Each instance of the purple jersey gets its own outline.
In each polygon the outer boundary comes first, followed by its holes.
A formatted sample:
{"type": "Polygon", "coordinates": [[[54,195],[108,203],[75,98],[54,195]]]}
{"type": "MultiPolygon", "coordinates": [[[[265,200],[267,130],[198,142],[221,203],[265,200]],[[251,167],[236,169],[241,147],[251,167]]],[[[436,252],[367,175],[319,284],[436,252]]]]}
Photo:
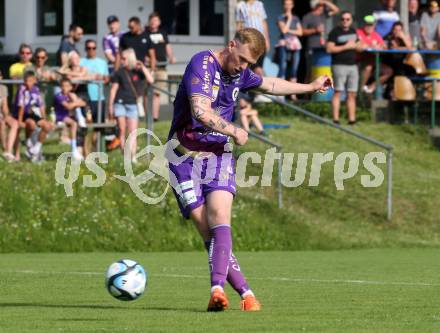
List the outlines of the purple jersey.
{"type": "Polygon", "coordinates": [[[20,85],[19,89],[16,95],[15,104],[15,111],[14,115],[18,117],[19,109],[20,107],[24,107],[24,115],[29,115],[31,108],[40,108],[44,106],[44,104],[38,87],[34,85],[31,90],[28,90],[25,85],[20,85]]]}
{"type": "MultiPolygon", "coordinates": [[[[115,35],[111,33],[110,33],[103,37],[103,49],[105,53],[110,53],[115,57],[119,50],[119,45],[120,39],[123,34],[122,32],[119,32],[115,35]]],[[[114,65],[114,64],[109,62],[109,68],[113,69],[114,65]]]]}
{"type": "Polygon", "coordinates": [[[200,122],[193,118],[191,113],[190,98],[198,95],[210,98],[212,110],[224,119],[228,121],[232,120],[236,100],[239,92],[255,88],[260,86],[262,82],[262,78],[248,69],[235,76],[232,76],[222,70],[221,66],[211,50],[200,52],[194,56],[186,68],[183,78],[180,84],[174,104],[174,110],[173,119],[169,135],[169,139],[176,134],[177,138],[184,146],[190,150],[212,152],[219,154],[223,153],[224,149],[224,145],[228,142],[229,137],[203,126],[200,122]]]}
{"type": "Polygon", "coordinates": [[[69,116],[69,110],[64,107],[63,104],[65,102],[69,102],[69,100],[70,100],[68,95],[65,95],[61,92],[60,92],[54,96],[54,105],[56,118],[56,122],[62,122],[65,118],[69,116]]]}

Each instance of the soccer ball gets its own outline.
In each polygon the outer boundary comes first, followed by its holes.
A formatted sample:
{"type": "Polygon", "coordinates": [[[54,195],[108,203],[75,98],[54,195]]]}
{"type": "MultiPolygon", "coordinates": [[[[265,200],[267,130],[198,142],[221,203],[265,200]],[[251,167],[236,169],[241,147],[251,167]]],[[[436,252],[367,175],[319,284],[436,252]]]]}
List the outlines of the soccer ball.
{"type": "Polygon", "coordinates": [[[119,300],[126,301],[130,301],[135,300],[143,294],[147,283],[147,274],[143,267],[135,261],[127,259],[123,259],[111,264],[107,270],[105,284],[107,289],[112,296],[119,300]]]}

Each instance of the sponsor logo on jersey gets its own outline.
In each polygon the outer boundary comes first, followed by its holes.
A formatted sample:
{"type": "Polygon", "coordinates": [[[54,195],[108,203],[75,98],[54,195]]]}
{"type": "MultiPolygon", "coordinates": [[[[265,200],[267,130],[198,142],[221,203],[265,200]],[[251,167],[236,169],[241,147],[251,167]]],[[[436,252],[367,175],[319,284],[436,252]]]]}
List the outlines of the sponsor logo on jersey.
{"type": "Polygon", "coordinates": [[[204,56],[203,60],[202,67],[204,70],[207,70],[208,60],[209,56],[204,56]]]}
{"type": "Polygon", "coordinates": [[[213,86],[212,89],[212,100],[214,101],[216,100],[218,96],[219,90],[220,89],[219,86],[213,86]]]}
{"type": "Polygon", "coordinates": [[[202,86],[202,90],[207,94],[209,94],[210,90],[211,83],[210,85],[211,80],[211,76],[209,72],[207,71],[205,71],[203,81],[204,79],[204,82],[202,86]]]}
{"type": "Polygon", "coordinates": [[[233,89],[232,95],[233,101],[236,101],[239,93],[239,88],[237,87],[233,89]]]}

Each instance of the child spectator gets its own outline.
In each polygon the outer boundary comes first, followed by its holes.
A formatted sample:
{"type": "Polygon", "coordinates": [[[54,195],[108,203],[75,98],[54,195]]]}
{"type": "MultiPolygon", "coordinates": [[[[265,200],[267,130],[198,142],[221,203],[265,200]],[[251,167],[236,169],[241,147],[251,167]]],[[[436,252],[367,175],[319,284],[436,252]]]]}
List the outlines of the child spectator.
{"type": "MultiPolygon", "coordinates": [[[[20,86],[16,97],[14,118],[17,119],[20,128],[25,128],[26,136],[26,144],[27,148],[26,155],[33,162],[37,162],[42,160],[42,146],[47,135],[54,127],[52,123],[46,120],[45,107],[38,88],[36,85],[38,83],[34,72],[29,71],[24,74],[24,84],[20,86]],[[31,136],[34,132],[37,133],[35,140],[31,140],[31,136]],[[40,131],[36,131],[38,126],[40,131]]],[[[20,160],[18,140],[16,138],[16,160],[20,160]]]]}
{"type": "Polygon", "coordinates": [[[252,103],[251,105],[252,100],[250,96],[244,93],[240,93],[239,100],[239,111],[240,121],[243,128],[244,129],[249,132],[250,130],[250,125],[254,125],[257,130],[258,134],[266,136],[268,134],[265,132],[261,122],[258,117],[258,111],[252,108],[252,103]]]}
{"type": "MultiPolygon", "coordinates": [[[[16,138],[18,127],[18,122],[9,114],[8,101],[8,91],[6,86],[0,84],[0,135],[1,139],[2,147],[4,151],[2,156],[9,162],[14,162],[15,158],[12,152],[14,143],[16,138]],[[7,128],[9,127],[9,133],[7,128]]],[[[0,71],[0,80],[2,79],[2,75],[0,71]]]]}
{"type": "MultiPolygon", "coordinates": [[[[85,81],[95,77],[89,75],[87,67],[81,65],[81,60],[78,51],[71,51],[68,55],[68,60],[67,65],[60,68],[59,73],[64,76],[71,80],[81,80],[85,81]]],[[[82,99],[88,101],[88,92],[86,84],[80,83],[82,84],[73,84],[73,91],[82,99]]],[[[76,119],[80,128],[86,128],[86,119],[83,113],[81,108],[76,108],[76,119]]]]}
{"type": "Polygon", "coordinates": [[[75,109],[83,107],[87,104],[83,100],[77,97],[72,91],[73,86],[70,80],[64,77],[60,82],[61,90],[54,98],[54,102],[56,119],[56,123],[62,123],[66,125],[70,130],[70,139],[73,157],[74,159],[81,160],[83,159],[83,155],[78,151],[77,144],[77,132],[78,126],[75,120],[75,109]]]}

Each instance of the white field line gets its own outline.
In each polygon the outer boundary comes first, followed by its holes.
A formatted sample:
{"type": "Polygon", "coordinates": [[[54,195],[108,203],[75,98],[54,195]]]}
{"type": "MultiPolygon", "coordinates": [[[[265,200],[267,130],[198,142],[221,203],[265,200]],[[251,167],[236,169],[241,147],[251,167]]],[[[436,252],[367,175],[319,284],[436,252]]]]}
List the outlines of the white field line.
{"type": "MultiPolygon", "coordinates": [[[[345,284],[370,285],[380,285],[403,286],[428,287],[440,287],[440,284],[436,283],[414,282],[409,282],[385,281],[363,280],[339,279],[310,279],[300,278],[278,277],[247,277],[247,279],[252,280],[274,281],[281,282],[308,283],[322,283],[345,284]]],[[[46,271],[24,270],[2,270],[0,273],[30,274],[39,275],[60,275],[105,276],[104,272],[100,272],[62,271],[46,271]]],[[[151,276],[163,278],[203,279],[208,278],[208,274],[204,275],[173,274],[162,274],[154,274],[151,276]]]]}

